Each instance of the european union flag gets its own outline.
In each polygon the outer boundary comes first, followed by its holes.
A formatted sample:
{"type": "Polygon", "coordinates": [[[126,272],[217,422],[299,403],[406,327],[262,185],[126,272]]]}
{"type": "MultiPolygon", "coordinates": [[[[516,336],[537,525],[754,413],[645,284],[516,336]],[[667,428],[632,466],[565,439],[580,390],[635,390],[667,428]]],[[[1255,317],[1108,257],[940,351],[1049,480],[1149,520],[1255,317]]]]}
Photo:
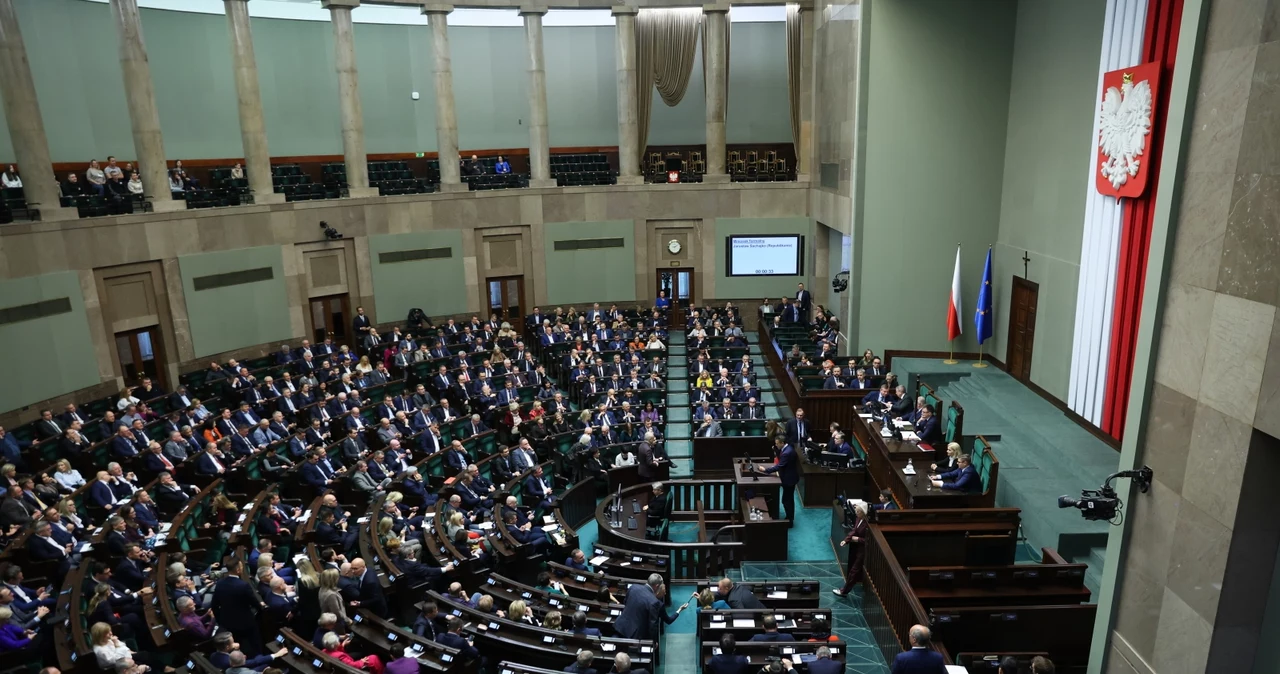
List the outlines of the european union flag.
{"type": "Polygon", "coordinates": [[[975,315],[976,336],[979,345],[992,336],[993,323],[992,304],[992,254],[990,246],[986,258],[982,282],[975,315]]]}

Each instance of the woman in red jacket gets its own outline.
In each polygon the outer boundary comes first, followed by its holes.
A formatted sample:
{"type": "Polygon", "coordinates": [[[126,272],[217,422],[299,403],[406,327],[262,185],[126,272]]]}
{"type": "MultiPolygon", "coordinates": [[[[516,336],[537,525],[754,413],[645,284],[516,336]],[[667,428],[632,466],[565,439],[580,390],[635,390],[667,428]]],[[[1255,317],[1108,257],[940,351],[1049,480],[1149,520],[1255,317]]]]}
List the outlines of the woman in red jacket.
{"type": "Polygon", "coordinates": [[[380,658],[376,655],[370,655],[358,660],[347,654],[341,641],[335,632],[328,632],[322,637],[323,650],[325,654],[348,665],[377,674],[383,674],[384,666],[380,658]]]}

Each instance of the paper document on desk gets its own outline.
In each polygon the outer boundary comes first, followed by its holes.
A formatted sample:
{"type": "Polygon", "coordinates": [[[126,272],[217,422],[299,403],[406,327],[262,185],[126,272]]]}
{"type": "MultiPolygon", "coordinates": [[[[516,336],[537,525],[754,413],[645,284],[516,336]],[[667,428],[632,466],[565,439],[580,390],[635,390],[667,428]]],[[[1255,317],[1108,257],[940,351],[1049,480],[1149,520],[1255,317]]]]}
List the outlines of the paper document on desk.
{"type": "Polygon", "coordinates": [[[775,591],[767,593],[767,598],[774,599],[788,599],[788,591],[775,591]]]}
{"type": "Polygon", "coordinates": [[[866,420],[870,420],[874,418],[873,414],[867,413],[859,413],[859,417],[866,420]]]}
{"type": "Polygon", "coordinates": [[[475,525],[479,528],[483,530],[489,530],[494,528],[494,522],[489,521],[487,522],[482,522],[475,525]]]}
{"type": "Polygon", "coordinates": [[[735,628],[752,628],[756,627],[756,623],[754,619],[735,619],[732,621],[735,628]]]}
{"type": "Polygon", "coordinates": [[[945,665],[946,670],[946,674],[968,674],[968,670],[964,666],[958,665],[945,665]]]}
{"type": "Polygon", "coordinates": [[[609,556],[605,555],[600,555],[590,559],[590,564],[594,566],[599,565],[609,560],[609,556]]]}
{"type": "Polygon", "coordinates": [[[544,531],[548,532],[557,530],[560,526],[557,524],[544,525],[544,526],[540,528],[544,531]]]}
{"type": "Polygon", "coordinates": [[[880,433],[881,437],[888,438],[892,437],[892,431],[886,427],[882,427],[880,433]]]}
{"type": "Polygon", "coordinates": [[[904,441],[914,441],[918,442],[920,439],[916,433],[912,431],[902,431],[902,436],[904,441]]]}
{"type": "Polygon", "coordinates": [[[905,428],[912,427],[911,422],[903,419],[893,419],[894,425],[899,428],[905,428]]]}
{"type": "Polygon", "coordinates": [[[550,524],[555,522],[556,518],[552,515],[545,515],[543,518],[544,523],[550,524]]]}
{"type": "Polygon", "coordinates": [[[916,474],[916,469],[915,471],[914,466],[909,464],[910,465],[904,466],[903,471],[904,475],[912,476],[916,474]]]}

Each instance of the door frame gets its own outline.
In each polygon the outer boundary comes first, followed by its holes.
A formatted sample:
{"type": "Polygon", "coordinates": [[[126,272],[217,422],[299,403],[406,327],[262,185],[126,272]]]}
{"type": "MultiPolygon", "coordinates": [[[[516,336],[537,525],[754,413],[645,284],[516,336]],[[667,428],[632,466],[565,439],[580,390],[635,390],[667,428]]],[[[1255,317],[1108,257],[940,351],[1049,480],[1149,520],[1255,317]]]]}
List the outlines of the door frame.
{"type": "MultiPolygon", "coordinates": [[[[660,267],[655,270],[655,285],[653,298],[656,299],[658,292],[663,290],[662,285],[662,274],[668,272],[675,273],[684,272],[688,272],[689,276],[689,300],[690,306],[696,304],[696,268],[692,267],[660,267]]],[[[668,298],[674,308],[678,302],[674,289],[672,293],[668,298]]]]}
{"type": "MultiPolygon", "coordinates": [[[[167,370],[168,363],[164,346],[161,325],[151,325],[114,333],[113,338],[118,354],[118,341],[121,336],[129,337],[143,333],[149,333],[153,352],[153,360],[156,364],[155,383],[163,389],[167,389],[169,376],[167,370]]],[[[141,383],[141,376],[146,374],[140,370],[140,366],[143,361],[141,352],[135,339],[131,339],[130,344],[132,348],[133,364],[136,370],[132,373],[127,372],[122,361],[121,366],[121,371],[127,385],[133,386],[141,383]],[[135,382],[129,385],[130,378],[136,378],[135,382]]]]}
{"type": "MultiPolygon", "coordinates": [[[[350,298],[350,292],[337,294],[309,297],[307,301],[306,321],[310,325],[309,336],[314,339],[316,327],[314,317],[313,304],[317,302],[325,302],[333,300],[341,301],[341,309],[345,320],[351,320],[352,314],[350,298]]],[[[324,314],[326,321],[324,326],[325,338],[334,332],[329,325],[329,320],[333,316],[327,305],[324,314]]],[[[335,337],[335,344],[341,343],[335,337]]],[[[347,340],[351,339],[352,335],[347,335],[347,340]]],[[[322,339],[314,343],[321,343],[322,339]]],[[[348,345],[354,347],[354,343],[348,345]]]]}
{"type": "Polygon", "coordinates": [[[1035,315],[1038,311],[1038,283],[1030,281],[1026,278],[1013,275],[1012,281],[1009,310],[1010,314],[1008,332],[1006,336],[1007,344],[1005,361],[1007,370],[1009,374],[1020,381],[1030,381],[1031,363],[1034,352],[1035,315]],[[1026,355],[1024,368],[1027,373],[1025,377],[1013,372],[1008,367],[1013,360],[1011,352],[1015,343],[1014,337],[1018,328],[1016,318],[1016,296],[1020,288],[1024,289],[1035,297],[1036,310],[1032,315],[1033,320],[1030,325],[1032,334],[1031,343],[1027,344],[1024,351],[1026,355]]]}
{"type": "MultiPolygon", "coordinates": [[[[498,282],[503,284],[507,281],[517,281],[517,303],[520,315],[531,308],[525,302],[526,295],[525,290],[525,276],[520,274],[502,276],[486,277],[484,288],[484,313],[482,320],[488,320],[489,314],[493,313],[494,308],[491,304],[492,300],[489,290],[491,283],[498,282]]],[[[513,329],[524,323],[524,315],[517,316],[514,322],[506,315],[508,307],[506,300],[505,285],[501,285],[500,295],[502,302],[502,314],[500,320],[512,323],[513,329]]]]}

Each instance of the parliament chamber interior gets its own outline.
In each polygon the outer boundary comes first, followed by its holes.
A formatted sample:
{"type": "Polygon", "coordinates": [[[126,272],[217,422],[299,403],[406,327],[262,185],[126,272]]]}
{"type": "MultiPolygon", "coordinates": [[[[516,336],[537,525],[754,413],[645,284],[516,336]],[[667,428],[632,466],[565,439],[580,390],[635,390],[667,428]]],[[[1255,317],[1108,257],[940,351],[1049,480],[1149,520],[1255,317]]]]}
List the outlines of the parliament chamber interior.
{"type": "Polygon", "coordinates": [[[1280,674],[1280,492],[1270,484],[1280,472],[1280,134],[1280,0],[469,0],[0,0],[0,346],[0,674],[1193,674],[1280,674]]]}

